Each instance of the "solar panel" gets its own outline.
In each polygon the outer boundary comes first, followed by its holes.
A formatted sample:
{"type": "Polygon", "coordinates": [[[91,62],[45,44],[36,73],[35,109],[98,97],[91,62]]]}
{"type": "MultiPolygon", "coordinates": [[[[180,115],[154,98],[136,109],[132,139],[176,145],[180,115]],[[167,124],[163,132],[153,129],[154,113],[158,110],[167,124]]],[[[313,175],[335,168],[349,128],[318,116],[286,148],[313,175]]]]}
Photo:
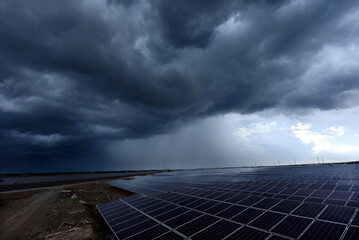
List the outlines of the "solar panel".
{"type": "Polygon", "coordinates": [[[154,221],[152,220],[148,220],[143,222],[142,222],[135,225],[134,226],[123,229],[116,232],[116,236],[120,239],[124,239],[128,237],[132,236],[148,229],[158,224],[154,221]]]}
{"type": "Polygon", "coordinates": [[[312,221],[313,220],[299,217],[292,216],[288,216],[280,223],[273,229],[273,232],[281,234],[290,237],[294,238],[298,238],[301,233],[307,228],[312,221]]]}
{"type": "Polygon", "coordinates": [[[344,240],[352,240],[359,239],[359,228],[357,227],[350,227],[347,231],[343,239],[344,240]]]}
{"type": "Polygon", "coordinates": [[[359,208],[359,202],[355,201],[347,201],[346,206],[351,206],[352,207],[359,208]]]}
{"type": "Polygon", "coordinates": [[[201,213],[191,210],[183,214],[181,214],[181,215],[171,219],[171,220],[166,221],[165,224],[171,227],[171,228],[175,228],[180,226],[202,215],[201,214],[201,213]]]}
{"type": "Polygon", "coordinates": [[[287,238],[282,237],[275,235],[273,235],[269,237],[268,240],[287,240],[287,238]]]}
{"type": "Polygon", "coordinates": [[[359,226],[359,213],[357,212],[351,223],[352,225],[359,226]]]}
{"type": "Polygon", "coordinates": [[[268,231],[283,219],[284,219],[285,215],[283,214],[271,212],[265,212],[264,214],[257,218],[249,224],[249,225],[266,230],[268,231]]]}
{"type": "Polygon", "coordinates": [[[314,190],[312,189],[301,189],[297,191],[294,195],[307,197],[308,196],[314,192],[314,190]]]}
{"type": "Polygon", "coordinates": [[[229,219],[238,214],[248,208],[246,207],[236,205],[232,205],[232,206],[223,211],[218,214],[218,216],[226,219],[229,219]]]}
{"type": "Polygon", "coordinates": [[[249,196],[249,197],[239,202],[238,203],[238,204],[248,206],[254,205],[255,203],[259,202],[259,201],[264,199],[264,197],[254,196],[249,196]]]}
{"type": "Polygon", "coordinates": [[[352,194],[352,192],[342,191],[335,191],[328,197],[330,198],[337,199],[341,199],[345,200],[350,198],[352,194]]]}
{"type": "Polygon", "coordinates": [[[321,198],[309,197],[303,200],[305,202],[319,203],[323,203],[325,200],[321,198]]]}
{"type": "Polygon", "coordinates": [[[220,220],[218,218],[208,215],[204,215],[178,228],[177,230],[187,236],[191,236],[196,233],[200,231],[214,223],[220,220]]]}
{"type": "Polygon", "coordinates": [[[286,200],[284,200],[275,206],[271,208],[271,210],[280,212],[285,213],[289,213],[291,212],[301,204],[300,202],[296,201],[286,200]]]}
{"type": "Polygon", "coordinates": [[[204,211],[209,214],[215,215],[224,210],[232,206],[231,204],[225,203],[218,203],[218,204],[204,211]]]}
{"type": "Polygon", "coordinates": [[[237,239],[246,240],[250,240],[254,239],[259,240],[263,240],[267,238],[270,234],[259,230],[247,227],[243,227],[226,238],[224,239],[229,240],[239,240],[237,239]]]}
{"type": "Polygon", "coordinates": [[[132,240],[139,239],[137,240],[153,239],[169,231],[168,229],[160,225],[157,225],[155,226],[132,236],[126,239],[131,240],[132,240]]]}
{"type": "Polygon", "coordinates": [[[332,206],[328,206],[325,210],[319,217],[319,219],[321,219],[329,221],[343,223],[347,224],[353,215],[355,208],[349,207],[332,206]]]}
{"type": "Polygon", "coordinates": [[[310,227],[304,234],[301,238],[302,239],[315,240],[321,239],[322,240],[333,240],[340,239],[346,226],[333,223],[326,222],[320,221],[315,221],[310,227]]]}
{"type": "Polygon", "coordinates": [[[226,200],[226,202],[232,203],[236,203],[239,202],[248,197],[248,195],[242,194],[238,194],[226,200]]]}
{"type": "Polygon", "coordinates": [[[232,220],[240,223],[247,224],[257,217],[263,213],[265,212],[257,209],[249,208],[232,218],[230,219],[232,220]]]}
{"type": "Polygon", "coordinates": [[[168,239],[175,240],[183,240],[184,238],[183,236],[179,235],[174,232],[170,231],[172,232],[168,232],[153,239],[160,240],[170,240],[168,239]]]}
{"type": "Polygon", "coordinates": [[[191,237],[191,239],[222,239],[228,235],[235,231],[241,227],[241,225],[231,222],[224,220],[222,220],[208,227],[191,237]]]}
{"type": "Polygon", "coordinates": [[[193,208],[199,211],[204,211],[218,204],[218,202],[214,201],[207,201],[203,204],[195,207],[193,208]]]}
{"type": "Polygon", "coordinates": [[[325,208],[325,205],[313,203],[302,203],[293,213],[293,214],[306,217],[313,218],[317,217],[320,212],[325,208]]]}
{"type": "Polygon", "coordinates": [[[359,219],[359,168],[343,165],[330,166],[279,167],[247,169],[223,169],[178,171],[152,176],[142,176],[130,181],[117,180],[110,182],[111,185],[131,191],[137,194],[100,205],[98,209],[118,239],[264,239],[268,240],[293,239],[358,239],[359,219]]]}
{"type": "Polygon", "coordinates": [[[272,198],[266,198],[262,200],[254,205],[253,206],[253,207],[265,209],[268,209],[272,207],[281,201],[280,199],[272,198]]]}
{"type": "Polygon", "coordinates": [[[156,217],[159,221],[166,221],[186,212],[190,210],[185,208],[179,207],[177,207],[177,208],[164,213],[156,217]]]}

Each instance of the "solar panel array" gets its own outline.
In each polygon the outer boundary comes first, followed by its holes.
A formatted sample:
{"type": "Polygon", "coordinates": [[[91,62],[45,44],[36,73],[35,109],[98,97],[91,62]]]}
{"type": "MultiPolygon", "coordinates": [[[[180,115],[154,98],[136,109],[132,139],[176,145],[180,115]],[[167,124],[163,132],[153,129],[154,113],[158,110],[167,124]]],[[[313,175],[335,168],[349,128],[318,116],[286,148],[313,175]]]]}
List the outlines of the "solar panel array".
{"type": "Polygon", "coordinates": [[[359,164],[350,165],[318,166],[301,166],[262,168],[248,168],[201,170],[190,170],[158,174],[154,176],[137,177],[133,180],[118,180],[110,182],[111,185],[131,191],[137,194],[97,206],[110,227],[119,239],[268,239],[272,240],[281,239],[359,239],[359,164]]]}

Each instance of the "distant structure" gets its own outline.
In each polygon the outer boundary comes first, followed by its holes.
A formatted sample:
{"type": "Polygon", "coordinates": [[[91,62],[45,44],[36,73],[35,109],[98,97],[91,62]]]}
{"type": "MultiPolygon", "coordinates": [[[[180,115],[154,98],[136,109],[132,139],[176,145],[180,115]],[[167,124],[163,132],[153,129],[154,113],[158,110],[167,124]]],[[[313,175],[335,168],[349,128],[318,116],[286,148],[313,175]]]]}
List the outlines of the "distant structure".
{"type": "Polygon", "coordinates": [[[320,161],[318,155],[317,158],[318,164],[320,164],[320,161]]]}

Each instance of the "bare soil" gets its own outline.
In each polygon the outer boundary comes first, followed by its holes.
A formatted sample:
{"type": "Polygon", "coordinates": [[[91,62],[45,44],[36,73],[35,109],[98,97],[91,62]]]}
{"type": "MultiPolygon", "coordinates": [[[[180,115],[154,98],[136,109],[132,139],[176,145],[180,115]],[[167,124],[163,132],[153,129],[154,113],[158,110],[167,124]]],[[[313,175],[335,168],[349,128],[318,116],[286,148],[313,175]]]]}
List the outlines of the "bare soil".
{"type": "Polygon", "coordinates": [[[0,199],[5,204],[0,207],[0,239],[8,240],[25,239],[43,239],[46,234],[59,230],[87,224],[91,224],[96,239],[103,239],[108,235],[113,234],[97,210],[96,205],[133,194],[130,192],[107,185],[104,180],[63,186],[56,186],[38,190],[32,190],[21,192],[0,194],[0,199]],[[72,189],[79,198],[73,199],[64,199],[61,193],[62,189],[72,189]]]}

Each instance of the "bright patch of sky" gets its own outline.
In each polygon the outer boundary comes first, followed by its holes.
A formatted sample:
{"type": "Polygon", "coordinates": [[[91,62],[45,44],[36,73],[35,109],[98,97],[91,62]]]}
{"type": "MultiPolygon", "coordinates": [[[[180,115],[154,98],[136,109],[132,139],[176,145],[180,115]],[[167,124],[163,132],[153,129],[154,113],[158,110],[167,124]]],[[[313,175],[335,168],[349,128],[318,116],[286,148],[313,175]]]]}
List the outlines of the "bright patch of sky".
{"type": "Polygon", "coordinates": [[[184,127],[171,134],[159,135],[144,139],[119,141],[109,144],[108,153],[116,161],[120,155],[124,167],[129,169],[136,168],[136,162],[140,159],[146,159],[149,166],[155,166],[155,168],[181,168],[181,166],[188,166],[188,168],[209,167],[271,165],[278,164],[285,164],[316,163],[318,157],[325,162],[334,162],[358,160],[359,148],[359,130],[355,120],[359,112],[359,108],[350,108],[341,110],[323,111],[314,111],[306,115],[278,114],[272,110],[254,114],[242,115],[233,113],[204,119],[184,127]]]}

